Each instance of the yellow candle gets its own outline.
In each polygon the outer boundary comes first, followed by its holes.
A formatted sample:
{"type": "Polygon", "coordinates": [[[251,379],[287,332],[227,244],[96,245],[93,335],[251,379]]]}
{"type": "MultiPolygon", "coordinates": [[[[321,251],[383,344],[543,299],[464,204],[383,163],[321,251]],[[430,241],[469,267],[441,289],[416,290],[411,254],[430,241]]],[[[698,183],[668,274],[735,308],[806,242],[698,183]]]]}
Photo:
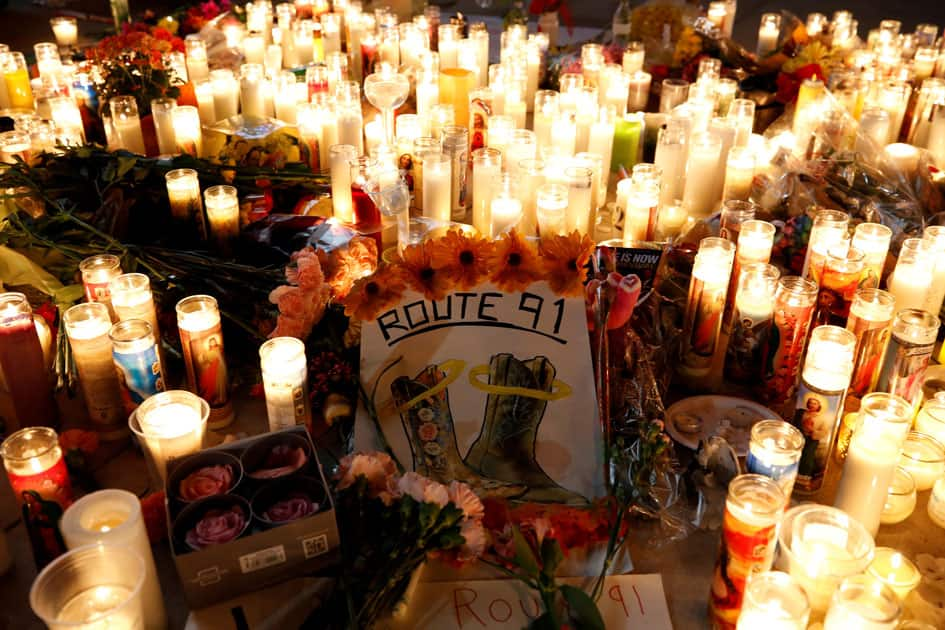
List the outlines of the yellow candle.
{"type": "Polygon", "coordinates": [[[10,105],[13,109],[34,109],[33,95],[30,85],[30,79],[27,65],[23,54],[19,52],[8,52],[0,54],[0,64],[2,68],[10,105]]]}
{"type": "Polygon", "coordinates": [[[905,600],[908,595],[919,583],[921,579],[921,575],[915,564],[896,550],[888,547],[876,547],[874,558],[868,569],[868,573],[887,585],[899,596],[900,600],[905,600]]]}
{"type": "Polygon", "coordinates": [[[463,126],[468,126],[469,113],[468,112],[469,92],[475,85],[475,77],[472,71],[464,68],[453,67],[440,70],[439,87],[439,102],[443,104],[452,104],[455,116],[454,120],[456,125],[463,126]]]}

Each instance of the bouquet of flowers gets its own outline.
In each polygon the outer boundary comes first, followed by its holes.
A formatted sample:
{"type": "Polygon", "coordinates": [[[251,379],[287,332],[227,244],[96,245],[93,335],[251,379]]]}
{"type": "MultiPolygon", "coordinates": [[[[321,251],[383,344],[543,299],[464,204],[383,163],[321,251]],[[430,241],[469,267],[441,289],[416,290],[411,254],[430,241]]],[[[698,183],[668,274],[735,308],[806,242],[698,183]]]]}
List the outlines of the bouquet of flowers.
{"type": "Polygon", "coordinates": [[[439,556],[456,565],[469,562],[481,556],[486,544],[486,533],[483,525],[484,507],[479,499],[466,484],[455,481],[446,486],[412,472],[400,475],[394,461],[385,453],[352,454],[342,459],[335,477],[335,493],[343,557],[341,584],[345,596],[333,598],[329,611],[318,610],[305,627],[371,627],[373,623],[391,614],[404,596],[415,572],[428,557],[439,556]]]}

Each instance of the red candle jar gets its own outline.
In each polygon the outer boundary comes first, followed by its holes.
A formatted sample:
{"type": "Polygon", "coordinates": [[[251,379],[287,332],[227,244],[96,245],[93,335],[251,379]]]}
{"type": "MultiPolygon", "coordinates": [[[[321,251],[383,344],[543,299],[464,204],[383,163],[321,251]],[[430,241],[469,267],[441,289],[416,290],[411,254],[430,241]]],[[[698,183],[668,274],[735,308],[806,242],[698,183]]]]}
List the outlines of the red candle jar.
{"type": "Polygon", "coordinates": [[[0,365],[10,393],[16,418],[13,426],[7,426],[8,431],[16,430],[26,423],[51,426],[56,424],[57,412],[43,354],[42,348],[33,319],[31,307],[26,297],[21,293],[2,293],[0,297],[0,365]]]}
{"type": "Polygon", "coordinates": [[[54,429],[44,427],[32,427],[23,429],[9,436],[0,446],[0,453],[10,482],[18,502],[23,505],[25,492],[34,491],[43,499],[56,502],[64,509],[72,503],[73,499],[72,489],[63,454],[58,442],[58,436],[54,429]]]}

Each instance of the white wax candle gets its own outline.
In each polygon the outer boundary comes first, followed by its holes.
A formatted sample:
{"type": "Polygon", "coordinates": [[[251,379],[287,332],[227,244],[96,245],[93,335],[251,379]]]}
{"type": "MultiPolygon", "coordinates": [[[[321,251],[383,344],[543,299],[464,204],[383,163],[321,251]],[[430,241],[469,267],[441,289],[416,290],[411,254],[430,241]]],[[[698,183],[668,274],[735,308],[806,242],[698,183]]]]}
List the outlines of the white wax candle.
{"type": "Polygon", "coordinates": [[[925,265],[919,264],[897,264],[895,270],[887,280],[888,290],[895,298],[897,311],[910,308],[921,309],[925,306],[932,282],[932,269],[925,265]]]}
{"type": "Polygon", "coordinates": [[[334,216],[343,222],[348,223],[354,221],[353,205],[351,189],[351,181],[349,160],[357,158],[357,149],[350,145],[338,144],[331,147],[329,157],[331,188],[331,193],[334,216]]]}
{"type": "Polygon", "coordinates": [[[644,241],[651,240],[653,236],[652,229],[655,225],[655,216],[659,201],[657,186],[635,186],[631,185],[631,189],[628,191],[624,219],[624,246],[631,246],[634,241],[644,241]]]}
{"type": "Polygon", "coordinates": [[[239,97],[243,117],[262,118],[265,114],[264,98],[262,91],[263,72],[261,65],[244,65],[241,71],[242,75],[239,82],[240,88],[239,97]]]}
{"type": "Polygon", "coordinates": [[[423,210],[424,216],[439,221],[446,222],[451,220],[451,180],[452,173],[450,156],[443,154],[432,154],[424,157],[423,166],[423,210]]]}
{"type": "Polygon", "coordinates": [[[522,202],[518,199],[505,196],[494,197],[491,203],[492,237],[497,238],[517,225],[520,221],[522,217],[522,202]]]}
{"type": "Polygon", "coordinates": [[[562,156],[573,156],[575,153],[577,132],[575,115],[571,114],[562,114],[557,115],[553,123],[553,132],[551,141],[551,145],[555,154],[562,156]]]}
{"type": "Polygon", "coordinates": [[[144,155],[146,154],[139,116],[128,116],[112,120],[112,124],[120,143],[121,147],[126,150],[139,155],[144,155]]]}
{"type": "Polygon", "coordinates": [[[199,412],[190,405],[179,402],[171,402],[150,408],[146,412],[142,412],[140,406],[137,415],[137,419],[145,438],[160,476],[166,478],[168,460],[197,452],[201,449],[204,433],[201,427],[206,427],[199,412]]]}
{"type": "Polygon", "coordinates": [[[894,549],[887,547],[878,547],[875,551],[874,558],[867,571],[871,575],[887,585],[894,591],[901,601],[904,601],[909,594],[921,582],[921,574],[918,568],[902,554],[894,549]]]}
{"type": "Polygon", "coordinates": [[[259,34],[248,34],[242,41],[245,63],[262,64],[265,62],[265,38],[259,34]]]}
{"type": "Polygon", "coordinates": [[[612,155],[614,138],[614,124],[612,119],[604,117],[591,125],[589,136],[587,152],[601,156],[601,160],[603,172],[601,176],[605,183],[609,172],[612,159],[612,155]]]}
{"type": "Polygon", "coordinates": [[[498,185],[501,180],[501,170],[500,161],[486,164],[474,164],[472,171],[473,219],[473,226],[482,234],[492,234],[491,207],[491,202],[497,191],[498,185]]]}
{"type": "Polygon", "coordinates": [[[919,433],[913,431],[908,437],[903,447],[902,452],[898,465],[909,473],[913,478],[917,491],[923,491],[932,488],[936,480],[945,475],[945,451],[942,444],[933,437],[919,433]]]}
{"type": "Polygon", "coordinates": [[[305,426],[311,419],[307,382],[308,374],[304,343],[298,339],[287,337],[276,337],[263,344],[260,348],[260,360],[270,431],[274,431],[293,426],[305,426]]]}
{"type": "Polygon", "coordinates": [[[693,139],[690,148],[686,168],[686,179],[683,197],[683,203],[689,215],[697,219],[707,217],[717,210],[720,199],[715,195],[720,192],[719,183],[721,179],[720,166],[720,161],[722,146],[719,139],[707,134],[697,134],[693,139]]]}
{"type": "Polygon", "coordinates": [[[213,88],[215,118],[217,122],[237,115],[239,111],[240,89],[240,84],[231,71],[225,70],[214,70],[211,74],[211,81],[213,88]]]}
{"type": "Polygon", "coordinates": [[[649,96],[650,87],[652,76],[648,73],[643,71],[639,71],[630,76],[629,81],[629,99],[627,109],[632,112],[641,111],[645,110],[649,96]]]}
{"type": "Polygon", "coordinates": [[[51,20],[52,29],[58,45],[63,48],[67,48],[75,46],[77,42],[77,34],[78,32],[76,18],[72,17],[58,17],[51,20]]]}
{"type": "Polygon", "coordinates": [[[72,350],[72,355],[79,377],[90,418],[106,439],[114,439],[124,436],[127,427],[121,427],[126,416],[121,399],[118,380],[112,358],[112,343],[108,335],[112,325],[108,307],[102,303],[85,303],[70,308],[63,316],[66,331],[72,350]]]}
{"type": "Polygon", "coordinates": [[[196,81],[208,78],[209,72],[207,53],[207,49],[204,41],[195,35],[191,35],[185,40],[186,52],[186,65],[188,77],[192,81],[196,81]]]}
{"type": "Polygon", "coordinates": [[[660,197],[661,205],[673,204],[675,200],[682,199],[686,184],[687,146],[683,144],[657,143],[654,162],[661,170],[660,197]]]}
{"type": "Polygon", "coordinates": [[[163,155],[170,155],[177,151],[176,138],[174,133],[173,122],[170,109],[155,108],[152,102],[152,113],[155,130],[157,138],[159,153],[163,155]]]}
{"type": "MultiPolygon", "coordinates": [[[[535,111],[533,118],[533,126],[536,136],[536,140],[539,150],[544,147],[552,146],[552,137],[553,115],[544,111],[535,111]]],[[[611,143],[613,133],[611,129],[611,143]]]]}
{"type": "Polygon", "coordinates": [[[133,494],[123,490],[109,489],[94,492],[83,497],[70,506],[61,517],[60,528],[68,550],[91,544],[117,545],[130,548],[144,561],[145,575],[141,591],[146,630],[160,630],[168,627],[163,598],[153,555],[141,511],[139,499],[133,494]]]}
{"type": "Polygon", "coordinates": [[[236,188],[229,186],[214,186],[207,189],[204,193],[204,204],[211,233],[219,248],[224,251],[228,250],[239,236],[239,207],[236,188]]]}
{"type": "Polygon", "coordinates": [[[215,102],[215,92],[213,83],[208,80],[194,82],[194,87],[198,110],[200,123],[204,125],[212,125],[216,123],[215,102]]]}
{"type": "Polygon", "coordinates": [[[738,147],[730,150],[726,161],[725,178],[725,183],[723,191],[723,200],[748,200],[751,191],[754,174],[755,161],[753,152],[748,147],[738,147]]]}

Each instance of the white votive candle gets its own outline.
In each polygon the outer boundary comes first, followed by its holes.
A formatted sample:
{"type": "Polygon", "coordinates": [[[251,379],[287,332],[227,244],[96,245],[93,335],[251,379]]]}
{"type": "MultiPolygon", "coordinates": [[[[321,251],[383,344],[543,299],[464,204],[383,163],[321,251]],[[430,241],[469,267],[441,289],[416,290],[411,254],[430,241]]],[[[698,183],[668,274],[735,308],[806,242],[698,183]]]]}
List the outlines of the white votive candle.
{"type": "Polygon", "coordinates": [[[179,106],[171,111],[171,115],[177,146],[177,152],[184,153],[199,158],[202,154],[202,133],[200,116],[197,108],[192,106],[179,106]]]}
{"type": "Polygon", "coordinates": [[[900,467],[911,474],[918,492],[930,489],[938,479],[945,475],[945,446],[932,436],[912,431],[904,442],[899,462],[900,467]]]}
{"type": "Polygon", "coordinates": [[[204,204],[209,224],[211,235],[219,250],[223,252],[231,252],[232,248],[239,236],[239,205],[236,187],[226,185],[219,185],[210,187],[204,191],[204,204]]]}

